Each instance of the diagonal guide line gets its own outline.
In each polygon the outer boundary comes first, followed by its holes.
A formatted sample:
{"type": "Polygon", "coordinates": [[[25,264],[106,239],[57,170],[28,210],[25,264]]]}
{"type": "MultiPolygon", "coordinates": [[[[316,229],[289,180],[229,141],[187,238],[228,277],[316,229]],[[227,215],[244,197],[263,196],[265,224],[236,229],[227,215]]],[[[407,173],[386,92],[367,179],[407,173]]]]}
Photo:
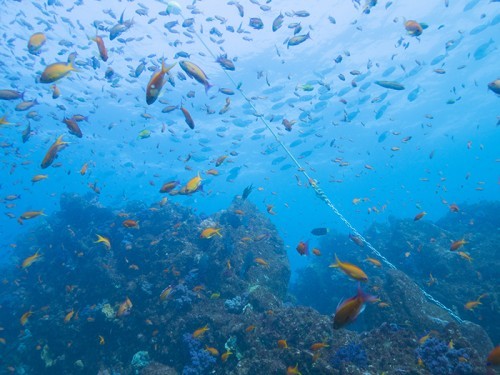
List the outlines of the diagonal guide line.
{"type": "MultiPolygon", "coordinates": [[[[257,116],[258,117],[275,139],[276,141],[295,164],[300,172],[306,177],[318,197],[327,204],[334,213],[347,227],[352,233],[356,236],[378,257],[393,270],[398,270],[396,266],[393,264],[384,256],[366,239],[358,231],[342,214],[334,205],[330,200],[327,195],[318,185],[317,180],[312,179],[296,158],[281,140],[277,134],[268,123],[262,115],[257,116]]],[[[417,284],[415,283],[426,298],[449,313],[457,322],[462,323],[464,322],[456,313],[439,301],[417,284]]],[[[247,97],[240,87],[229,74],[225,69],[221,68],[222,71],[254,111],[256,115],[260,114],[249,97],[247,97]]],[[[193,31],[195,35],[212,57],[216,60],[217,56],[212,51],[193,27],[193,31]]],[[[179,14],[185,22],[186,19],[182,13],[179,14]]]]}

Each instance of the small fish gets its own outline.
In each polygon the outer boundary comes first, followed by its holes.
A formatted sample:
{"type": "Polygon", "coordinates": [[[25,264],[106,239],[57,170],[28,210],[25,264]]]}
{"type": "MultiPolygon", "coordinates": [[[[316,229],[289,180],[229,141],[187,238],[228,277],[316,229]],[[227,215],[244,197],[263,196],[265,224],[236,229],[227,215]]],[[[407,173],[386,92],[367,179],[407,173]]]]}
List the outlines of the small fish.
{"type": "Polygon", "coordinates": [[[200,67],[190,61],[184,60],[179,63],[180,66],[189,77],[194,79],[205,86],[205,92],[209,92],[207,91],[213,86],[208,82],[208,78],[204,72],[200,67]]]}
{"type": "Polygon", "coordinates": [[[477,299],[477,300],[467,302],[464,306],[465,309],[471,311],[478,307],[478,306],[482,304],[480,301],[484,298],[487,297],[487,294],[481,294],[477,299]]]}
{"type": "Polygon", "coordinates": [[[33,313],[33,312],[30,308],[30,310],[26,312],[21,316],[20,321],[20,323],[23,327],[26,324],[29,318],[33,313]]]}
{"type": "Polygon", "coordinates": [[[52,93],[52,97],[53,99],[57,99],[60,95],[61,93],[59,88],[54,84],[55,85],[51,85],[52,93]]]}
{"type": "Polygon", "coordinates": [[[265,267],[269,267],[269,265],[264,259],[260,258],[255,258],[254,260],[256,263],[265,267]]]}
{"type": "Polygon", "coordinates": [[[139,229],[139,222],[135,220],[127,219],[122,222],[122,225],[127,228],[132,228],[139,229]]]}
{"type": "Polygon", "coordinates": [[[39,174],[32,177],[31,181],[34,183],[41,181],[48,178],[48,175],[39,174]]]}
{"type": "Polygon", "coordinates": [[[274,20],[272,24],[272,28],[273,32],[275,32],[282,27],[282,25],[284,20],[284,16],[280,13],[274,20]]]}
{"type": "Polygon", "coordinates": [[[70,322],[70,321],[73,317],[75,313],[74,309],[73,309],[65,315],[64,319],[64,323],[66,324],[70,322]]]}
{"type": "Polygon", "coordinates": [[[160,93],[160,92],[166,81],[165,78],[165,74],[169,72],[176,64],[175,63],[167,67],[163,58],[161,70],[156,71],[152,76],[147,85],[146,92],[146,103],[149,105],[153,104],[157,99],[160,93]]]}
{"type": "Polygon", "coordinates": [[[292,366],[288,366],[286,375],[301,375],[301,374],[298,369],[298,365],[297,363],[294,367],[292,366]]]}
{"type": "Polygon", "coordinates": [[[377,267],[381,267],[382,266],[381,262],[377,259],[371,258],[372,257],[368,257],[367,256],[366,261],[372,264],[377,267]]]}
{"type": "Polygon", "coordinates": [[[20,217],[21,219],[26,220],[32,219],[37,217],[40,216],[46,216],[43,211],[43,210],[39,211],[27,211],[23,213],[20,217]]]}
{"type": "Polygon", "coordinates": [[[407,20],[404,25],[407,32],[410,36],[414,36],[416,37],[421,35],[423,31],[423,28],[421,24],[416,21],[412,20],[407,20]]]}
{"type": "Polygon", "coordinates": [[[427,213],[424,211],[419,213],[414,217],[414,221],[417,221],[423,218],[427,213]]]}
{"type": "Polygon", "coordinates": [[[217,235],[217,236],[222,237],[222,236],[220,233],[220,232],[222,228],[207,228],[203,230],[200,235],[200,238],[205,239],[209,239],[217,235]]]}
{"type": "Polygon", "coordinates": [[[167,193],[171,191],[177,186],[179,185],[179,181],[170,181],[165,183],[164,183],[160,189],[160,193],[167,193]]]}
{"type": "Polygon", "coordinates": [[[315,235],[316,236],[322,236],[328,234],[329,230],[328,228],[316,228],[312,230],[311,229],[311,234],[315,235]]]}
{"type": "Polygon", "coordinates": [[[99,345],[103,345],[105,344],[105,340],[103,336],[100,335],[98,336],[99,340],[99,345]]]}
{"type": "Polygon", "coordinates": [[[128,315],[133,305],[131,301],[127,296],[126,299],[123,303],[121,303],[116,314],[116,317],[120,317],[126,315],[128,315]]]}
{"type": "Polygon", "coordinates": [[[394,81],[375,81],[375,84],[388,89],[397,90],[404,90],[405,88],[403,85],[398,82],[394,81]]]}
{"type": "Polygon", "coordinates": [[[287,349],[288,347],[286,340],[282,339],[280,340],[278,340],[277,343],[278,347],[282,349],[287,349]]]}
{"type": "Polygon", "coordinates": [[[488,363],[486,363],[488,367],[492,366],[493,367],[500,366],[500,345],[499,345],[494,348],[491,351],[488,355],[486,362],[488,363]]]}
{"type": "Polygon", "coordinates": [[[227,350],[226,352],[221,355],[221,358],[222,362],[226,362],[228,360],[229,356],[233,354],[231,351],[227,350]]]}
{"type": "Polygon", "coordinates": [[[46,37],[44,33],[38,32],[39,33],[35,33],[29,38],[28,45],[28,52],[31,54],[35,55],[39,55],[41,51],[41,49],[45,43],[46,41],[46,37]]]}
{"type": "Polygon", "coordinates": [[[193,332],[192,336],[193,338],[197,338],[201,336],[207,331],[209,330],[208,325],[209,324],[205,325],[205,326],[198,329],[193,332]]]}
{"type": "Polygon", "coordinates": [[[185,194],[191,194],[197,191],[201,188],[201,184],[202,180],[199,173],[198,171],[198,175],[189,180],[187,184],[184,186],[184,190],[185,194]]]}
{"type": "Polygon", "coordinates": [[[97,235],[97,241],[93,242],[96,243],[103,243],[107,249],[108,250],[112,249],[111,248],[111,245],[110,240],[106,237],[102,236],[98,234],[97,235]]]}
{"type": "Polygon", "coordinates": [[[101,36],[96,35],[96,36],[90,39],[95,42],[97,43],[99,54],[102,60],[105,62],[108,60],[108,55],[107,50],[105,46],[104,42],[101,36]]]}
{"type": "Polygon", "coordinates": [[[313,248],[312,251],[313,254],[317,256],[321,256],[321,251],[317,248],[313,248]]]}
{"type": "Polygon", "coordinates": [[[68,63],[63,63],[59,62],[48,65],[44,70],[41,75],[39,81],[42,83],[51,83],[56,81],[66,76],[73,71],[78,72],[74,64],[74,60],[77,54],[71,54],[68,60],[68,63]]]}
{"type": "Polygon", "coordinates": [[[160,300],[164,301],[165,300],[167,299],[171,292],[172,292],[173,288],[170,284],[169,286],[164,289],[161,293],[160,296],[160,300]]]}
{"type": "Polygon", "coordinates": [[[303,35],[298,35],[293,37],[288,40],[287,44],[287,48],[289,48],[291,46],[296,46],[304,42],[308,39],[312,39],[310,37],[310,33],[308,32],[307,34],[303,35]]]}
{"type": "Polygon", "coordinates": [[[308,243],[306,242],[300,241],[296,248],[297,252],[302,256],[303,255],[308,255],[308,243]]]}
{"type": "Polygon", "coordinates": [[[59,151],[66,147],[69,143],[62,140],[63,136],[62,135],[57,138],[57,139],[50,147],[43,159],[41,164],[41,168],[44,169],[50,166],[56,158],[59,151]]]}
{"type": "Polygon", "coordinates": [[[369,279],[368,278],[364,271],[362,270],[357,266],[349,263],[343,262],[341,262],[338,258],[336,254],[335,253],[335,257],[336,263],[331,264],[329,267],[336,268],[338,268],[348,276],[356,280],[365,282],[369,279]]]}
{"type": "Polygon", "coordinates": [[[251,27],[258,30],[263,29],[264,25],[261,19],[260,18],[254,17],[255,18],[250,18],[249,25],[251,27]]]}
{"type": "Polygon", "coordinates": [[[455,241],[450,245],[450,250],[453,251],[455,251],[459,249],[464,245],[468,243],[463,239],[455,241]]]}
{"type": "Polygon", "coordinates": [[[212,347],[207,347],[209,346],[205,345],[205,350],[209,352],[211,355],[215,357],[219,356],[219,352],[216,348],[212,347]]]}
{"type": "Polygon", "coordinates": [[[79,126],[76,121],[72,118],[64,118],[63,121],[63,123],[65,123],[70,133],[78,137],[78,138],[82,138],[83,135],[81,130],[79,126]]]}
{"type": "Polygon", "coordinates": [[[180,109],[182,112],[184,116],[186,124],[188,125],[190,129],[194,129],[195,125],[195,124],[191,116],[191,115],[187,109],[181,105],[180,109]]]}
{"type": "Polygon", "coordinates": [[[500,95],[500,79],[497,79],[487,84],[488,88],[488,89],[495,93],[495,94],[500,95]]]}
{"type": "Polygon", "coordinates": [[[315,343],[311,345],[310,350],[313,351],[317,351],[323,348],[328,347],[330,346],[324,342],[319,342],[321,343],[315,343]]]}
{"type": "Polygon", "coordinates": [[[21,266],[23,270],[24,269],[30,267],[32,264],[38,261],[39,261],[42,256],[43,255],[39,254],[39,251],[36,251],[35,254],[32,255],[24,259],[21,266]]]}
{"type": "Polygon", "coordinates": [[[24,92],[20,92],[15,90],[7,89],[4,89],[0,90],[0,100],[12,100],[23,99],[24,95],[24,92]]]}
{"type": "Polygon", "coordinates": [[[376,297],[366,294],[361,288],[358,283],[358,290],[357,295],[350,298],[340,303],[336,310],[334,317],[333,328],[335,329],[339,329],[350,323],[354,321],[363,310],[366,302],[373,302],[377,301],[376,297]]]}

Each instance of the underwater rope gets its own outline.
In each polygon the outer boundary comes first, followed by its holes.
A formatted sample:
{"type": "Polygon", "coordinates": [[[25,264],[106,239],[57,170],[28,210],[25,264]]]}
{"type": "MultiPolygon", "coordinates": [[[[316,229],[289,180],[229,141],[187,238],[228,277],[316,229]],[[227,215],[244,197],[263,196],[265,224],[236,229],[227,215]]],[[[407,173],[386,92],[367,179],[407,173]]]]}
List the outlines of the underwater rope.
{"type": "MultiPolygon", "coordinates": [[[[312,179],[291,152],[281,140],[277,134],[262,115],[256,117],[258,117],[275,139],[276,141],[295,164],[300,172],[305,176],[318,197],[327,204],[334,213],[348,228],[353,234],[357,237],[377,256],[392,269],[397,270],[397,267],[393,264],[384,256],[366,239],[356,229],[342,214],[334,205],[323,190],[318,185],[315,179],[312,179]]],[[[449,308],[439,301],[416,284],[425,297],[429,300],[449,313],[457,322],[461,323],[465,322],[460,317],[449,308]]],[[[240,87],[228,73],[225,69],[222,69],[223,72],[249,105],[254,110],[255,114],[259,114],[251,99],[247,97],[240,87]]],[[[193,27],[194,34],[213,58],[217,60],[216,56],[193,27]]],[[[171,1],[168,6],[176,7],[180,16],[185,21],[186,19],[182,13],[179,5],[175,2],[171,1]]]]}

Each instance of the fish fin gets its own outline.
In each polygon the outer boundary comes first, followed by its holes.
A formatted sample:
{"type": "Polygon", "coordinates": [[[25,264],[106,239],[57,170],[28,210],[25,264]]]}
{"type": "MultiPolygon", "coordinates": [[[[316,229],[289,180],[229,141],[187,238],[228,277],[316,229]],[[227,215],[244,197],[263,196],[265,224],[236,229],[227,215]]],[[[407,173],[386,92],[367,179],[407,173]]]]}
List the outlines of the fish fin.
{"type": "Polygon", "coordinates": [[[207,81],[204,85],[205,87],[205,92],[208,93],[208,90],[212,87],[214,86],[207,81]]]}

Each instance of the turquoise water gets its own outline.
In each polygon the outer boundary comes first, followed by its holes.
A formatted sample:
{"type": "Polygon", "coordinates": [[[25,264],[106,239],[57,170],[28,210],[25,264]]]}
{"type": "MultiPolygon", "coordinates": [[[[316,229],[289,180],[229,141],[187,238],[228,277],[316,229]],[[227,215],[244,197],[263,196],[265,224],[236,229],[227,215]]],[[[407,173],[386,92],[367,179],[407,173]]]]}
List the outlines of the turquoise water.
{"type": "MultiPolygon", "coordinates": [[[[17,220],[24,212],[42,210],[49,217],[59,210],[61,193],[76,193],[118,212],[130,202],[138,201],[155,206],[162,198],[191,208],[203,216],[227,209],[234,197],[251,184],[255,187],[249,198],[275,225],[286,246],[292,274],[311,263],[311,257],[301,257],[295,249],[299,241],[308,241],[311,249],[322,244],[310,231],[321,226],[346,236],[352,232],[316,194],[303,169],[361,234],[374,223],[386,223],[389,217],[408,220],[424,210],[427,214],[423,220],[438,221],[450,211],[450,206],[499,200],[499,95],[487,85],[500,78],[498,68],[499,3],[495,1],[377,2],[338,1],[328,5],[324,2],[252,1],[231,2],[207,1],[180,2],[181,14],[167,11],[166,1],[96,1],[2,2],[0,54],[0,89],[22,92],[24,100],[38,103],[26,111],[15,110],[22,99],[0,100],[0,114],[10,124],[0,125],[2,151],[0,198],[4,199],[0,216],[2,259],[8,265],[15,250],[12,245],[47,221],[43,215],[30,220],[17,220]],[[166,76],[166,81],[153,105],[146,104],[146,88],[153,73],[161,67],[162,58],[167,65],[176,64],[166,76]],[[158,192],[166,181],[179,181],[181,186],[200,173],[203,190],[189,195],[165,195],[158,192]],[[52,83],[39,82],[47,65],[66,61],[74,53],[76,70],[52,83]],[[188,60],[203,70],[212,86],[208,89],[182,71],[180,62],[188,60]],[[48,169],[39,166],[50,147],[60,135],[68,143],[48,169]],[[71,135],[62,120],[78,114],[89,118],[78,123],[84,136],[71,135]],[[37,53],[28,52],[28,40],[37,31],[47,38],[37,53]],[[404,27],[409,19],[424,25],[420,36],[412,35],[404,27]],[[93,39],[96,34],[102,37],[109,58],[104,62],[93,39]],[[235,71],[224,70],[214,57],[225,55],[234,63],[235,71]],[[187,126],[180,105],[190,111],[195,129],[187,126]],[[402,91],[380,86],[379,80],[403,85],[402,91]],[[285,152],[270,130],[300,163],[300,169],[285,152]],[[274,32],[271,24],[281,13],[284,24],[274,32]],[[123,31],[111,40],[110,30],[118,25],[123,31]],[[51,85],[59,87],[60,97],[53,99],[51,85]],[[30,138],[23,143],[22,133],[30,125],[30,138]],[[47,178],[33,184],[32,177],[45,173],[47,178]],[[296,121],[289,132],[281,121],[296,121]],[[294,30],[304,41],[294,46],[294,30]],[[216,159],[226,154],[227,160],[215,167],[216,159]],[[234,91],[234,96],[219,92],[225,87],[234,91]],[[161,112],[166,106],[178,106],[169,113],[161,112]],[[191,17],[194,25],[182,26],[191,17]],[[85,163],[88,167],[85,174],[79,173],[85,163]],[[215,168],[219,175],[206,173],[215,168]],[[275,215],[267,214],[270,204],[275,215]],[[144,62],[144,72],[136,70],[144,62]]],[[[94,232],[102,232],[101,222],[91,222],[94,232]]]]}

